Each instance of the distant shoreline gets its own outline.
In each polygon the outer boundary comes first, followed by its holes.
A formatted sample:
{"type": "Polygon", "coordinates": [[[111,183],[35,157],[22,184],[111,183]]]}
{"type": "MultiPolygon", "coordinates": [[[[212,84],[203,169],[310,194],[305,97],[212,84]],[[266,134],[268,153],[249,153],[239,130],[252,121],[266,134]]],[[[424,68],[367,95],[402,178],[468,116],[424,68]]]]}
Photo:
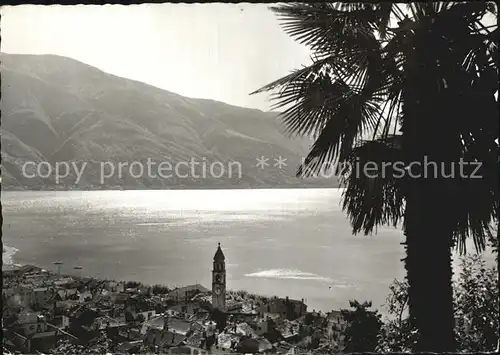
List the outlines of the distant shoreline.
{"type": "Polygon", "coordinates": [[[17,248],[3,244],[2,261],[2,267],[5,266],[11,266],[15,265],[18,266],[21,264],[15,264],[13,258],[15,254],[20,250],[17,248]]]}
{"type": "Polygon", "coordinates": [[[183,187],[161,188],[115,188],[111,187],[90,189],[92,188],[80,189],[39,189],[17,188],[6,188],[2,187],[0,191],[11,192],[25,191],[28,192],[53,192],[76,191],[88,192],[95,191],[168,191],[211,190],[266,190],[289,189],[340,189],[344,188],[340,186],[310,186],[312,185],[305,186],[288,185],[284,186],[270,187],[265,186],[259,187],[241,187],[236,186],[218,187],[211,186],[207,187],[183,187]]]}
{"type": "MultiPolygon", "coordinates": [[[[178,286],[173,286],[166,284],[155,284],[144,282],[139,279],[131,280],[133,279],[115,279],[98,276],[87,275],[83,274],[80,275],[64,272],[59,273],[49,268],[45,268],[31,263],[27,263],[25,264],[12,264],[8,265],[4,264],[2,266],[2,271],[8,271],[3,269],[6,265],[8,267],[4,269],[16,270],[20,269],[24,267],[32,267],[37,268],[45,272],[49,275],[54,276],[61,278],[65,278],[82,279],[102,281],[106,282],[131,283],[135,283],[143,286],[152,288],[158,286],[166,287],[173,291],[177,289],[187,287],[191,285],[187,284],[178,286]]],[[[226,292],[228,294],[232,294],[243,293],[255,297],[267,299],[279,296],[274,295],[266,295],[256,294],[246,290],[239,290],[227,289],[226,292]]]]}

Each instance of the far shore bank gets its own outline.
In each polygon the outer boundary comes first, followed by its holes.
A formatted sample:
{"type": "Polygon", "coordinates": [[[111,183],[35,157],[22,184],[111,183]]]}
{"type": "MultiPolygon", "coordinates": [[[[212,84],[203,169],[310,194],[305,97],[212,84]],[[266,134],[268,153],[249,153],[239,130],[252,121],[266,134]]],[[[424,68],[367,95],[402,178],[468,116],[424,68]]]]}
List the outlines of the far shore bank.
{"type": "Polygon", "coordinates": [[[10,246],[6,245],[2,243],[3,250],[2,255],[2,269],[6,266],[12,265],[16,265],[23,266],[19,264],[15,264],[13,258],[15,254],[19,251],[17,248],[10,246]]]}
{"type": "MultiPolygon", "coordinates": [[[[30,268],[39,269],[44,272],[49,276],[53,277],[57,277],[61,279],[68,278],[75,280],[93,280],[101,282],[115,282],[127,284],[134,284],[138,287],[154,288],[155,287],[167,288],[171,291],[185,287],[192,286],[187,284],[186,285],[176,286],[164,284],[154,284],[144,283],[139,280],[128,280],[105,278],[86,275],[79,275],[65,272],[60,274],[52,270],[31,264],[2,264],[2,272],[10,271],[14,272],[17,270],[21,270],[24,268],[30,268]]],[[[272,295],[265,295],[257,294],[244,290],[239,290],[227,289],[226,292],[230,295],[237,295],[254,298],[263,299],[267,299],[278,298],[278,296],[272,295]]]]}
{"type": "Polygon", "coordinates": [[[246,187],[238,186],[213,187],[215,186],[189,187],[154,188],[116,187],[110,187],[98,188],[98,187],[78,189],[79,188],[43,189],[15,188],[11,187],[7,188],[3,187],[1,189],[2,192],[53,192],[79,191],[83,192],[100,191],[179,191],[202,190],[265,190],[288,189],[343,189],[343,187],[337,184],[333,186],[315,185],[309,185],[299,186],[295,185],[271,186],[246,187]]]}

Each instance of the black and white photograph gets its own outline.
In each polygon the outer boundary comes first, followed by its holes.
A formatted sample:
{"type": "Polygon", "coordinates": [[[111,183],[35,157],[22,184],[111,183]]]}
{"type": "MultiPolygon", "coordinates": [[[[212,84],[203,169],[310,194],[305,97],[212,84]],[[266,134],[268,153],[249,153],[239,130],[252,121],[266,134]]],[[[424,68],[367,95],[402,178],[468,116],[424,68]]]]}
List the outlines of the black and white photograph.
{"type": "Polygon", "coordinates": [[[498,252],[500,161],[498,87],[498,4],[488,1],[427,2],[185,3],[159,2],[15,3],[0,5],[1,143],[2,298],[2,354],[261,354],[422,353],[493,353],[500,352],[498,252]]]}

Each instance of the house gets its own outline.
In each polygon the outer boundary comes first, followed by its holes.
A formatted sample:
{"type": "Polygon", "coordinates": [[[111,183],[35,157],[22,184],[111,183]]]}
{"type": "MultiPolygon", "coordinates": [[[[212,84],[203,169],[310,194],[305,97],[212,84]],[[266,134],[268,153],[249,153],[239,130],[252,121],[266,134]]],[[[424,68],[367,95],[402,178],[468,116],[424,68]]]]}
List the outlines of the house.
{"type": "Polygon", "coordinates": [[[169,318],[168,322],[168,326],[169,330],[172,330],[180,334],[186,335],[187,334],[191,331],[192,327],[191,322],[180,319],[173,318],[169,318]]]}
{"type": "Polygon", "coordinates": [[[261,305],[258,309],[259,316],[265,318],[269,317],[272,318],[285,318],[291,320],[299,318],[307,313],[307,307],[303,301],[293,300],[286,297],[285,299],[281,298],[277,298],[270,300],[267,304],[261,305]]]}
{"type": "Polygon", "coordinates": [[[84,303],[90,300],[92,300],[92,293],[89,291],[88,290],[78,293],[79,300],[79,303],[84,303]]]}
{"type": "Polygon", "coordinates": [[[273,347],[271,343],[267,339],[263,338],[253,339],[248,338],[241,340],[239,344],[238,343],[237,348],[238,353],[262,353],[271,350],[273,347]]]}
{"type": "Polygon", "coordinates": [[[316,314],[316,316],[312,316],[312,319],[311,324],[314,329],[323,328],[327,323],[327,322],[326,318],[320,315],[316,314]]]}
{"type": "Polygon", "coordinates": [[[327,313],[326,317],[327,321],[333,324],[345,325],[346,323],[340,311],[331,311],[327,313]]]}
{"type": "Polygon", "coordinates": [[[16,292],[16,288],[14,287],[7,287],[5,282],[4,281],[2,293],[4,298],[7,299],[8,299],[14,296],[16,292]]]}
{"type": "Polygon", "coordinates": [[[202,293],[206,293],[210,291],[209,290],[201,285],[199,284],[194,284],[196,285],[192,285],[180,288],[175,289],[172,291],[168,293],[167,298],[171,300],[173,300],[177,302],[184,301],[188,301],[190,300],[198,294],[202,293]]]}
{"type": "Polygon", "coordinates": [[[75,300],[64,300],[62,301],[56,301],[54,307],[55,307],[54,312],[57,313],[63,313],[71,309],[76,305],[79,303],[75,300]]]}
{"type": "Polygon", "coordinates": [[[159,329],[155,328],[148,329],[148,331],[144,340],[144,344],[156,347],[160,349],[174,347],[181,345],[186,338],[186,336],[172,331],[159,329]]]}
{"type": "Polygon", "coordinates": [[[263,319],[257,322],[256,325],[256,334],[260,336],[272,329],[276,326],[274,322],[269,318],[270,319],[263,319]]]}
{"type": "Polygon", "coordinates": [[[143,342],[142,340],[137,340],[133,341],[128,341],[118,345],[116,351],[117,349],[117,353],[123,354],[128,353],[139,353],[139,351],[143,342]]]}
{"type": "Polygon", "coordinates": [[[284,341],[281,341],[275,345],[276,353],[276,354],[285,355],[290,355],[295,353],[295,347],[291,344],[288,343],[284,341]]]}
{"type": "Polygon", "coordinates": [[[17,339],[24,343],[23,347],[29,352],[33,350],[46,350],[50,349],[55,345],[56,339],[56,332],[52,329],[49,326],[42,317],[37,312],[33,312],[30,310],[23,310],[20,314],[17,323],[11,328],[17,336],[17,339]]]}
{"type": "Polygon", "coordinates": [[[183,335],[187,335],[193,329],[191,323],[191,322],[176,318],[172,317],[156,316],[144,322],[141,329],[141,334],[146,334],[148,329],[153,328],[163,330],[167,326],[169,331],[170,330],[183,335]]]}
{"type": "Polygon", "coordinates": [[[111,298],[113,294],[117,294],[119,293],[114,293],[108,290],[104,289],[103,289],[99,292],[101,293],[97,293],[97,296],[101,298],[99,299],[109,299],[111,298]]]}
{"type": "Polygon", "coordinates": [[[12,297],[10,299],[8,303],[11,304],[23,307],[28,307],[32,305],[32,301],[34,297],[33,294],[33,289],[27,285],[21,285],[16,288],[14,293],[12,297]]]}
{"type": "Polygon", "coordinates": [[[215,335],[217,331],[217,325],[215,321],[209,320],[204,324],[204,328],[203,329],[206,336],[207,337],[211,337],[215,335]]]}
{"type": "Polygon", "coordinates": [[[241,336],[227,332],[223,332],[218,335],[218,346],[223,349],[228,350],[235,350],[240,341],[241,337],[241,336]]]}
{"type": "Polygon", "coordinates": [[[230,300],[232,301],[226,301],[226,312],[241,312],[243,307],[243,303],[230,300]]]}
{"type": "Polygon", "coordinates": [[[300,328],[299,324],[289,321],[285,319],[280,319],[277,323],[276,328],[281,334],[284,339],[290,341],[298,336],[300,328]]]}
{"type": "Polygon", "coordinates": [[[88,279],[84,286],[86,290],[95,290],[99,287],[103,287],[105,284],[106,283],[101,280],[99,280],[91,278],[89,279],[88,279]]]}
{"type": "Polygon", "coordinates": [[[241,311],[240,309],[239,312],[249,314],[257,314],[257,311],[255,311],[254,306],[253,304],[249,303],[242,303],[241,307],[241,311]]]}
{"type": "Polygon", "coordinates": [[[3,264],[2,267],[2,274],[3,278],[12,278],[16,277],[20,275],[20,271],[21,267],[16,265],[9,265],[3,264]]]}
{"type": "Polygon", "coordinates": [[[19,312],[18,317],[18,323],[21,324],[35,322],[40,314],[40,312],[36,312],[31,309],[32,308],[26,307],[19,312]]]}
{"type": "Polygon", "coordinates": [[[81,308],[73,312],[70,316],[70,328],[76,328],[80,327],[87,328],[91,328],[95,321],[99,316],[98,312],[94,310],[87,308],[81,308]]]}
{"type": "Polygon", "coordinates": [[[102,317],[97,317],[93,322],[92,327],[97,329],[102,330],[109,328],[123,327],[127,326],[127,324],[124,318],[114,318],[107,316],[100,316],[102,317]]]}
{"type": "Polygon", "coordinates": [[[79,299],[79,293],[77,289],[78,288],[68,288],[67,290],[66,288],[65,299],[67,300],[71,300],[78,301],[79,299]]]}
{"type": "Polygon", "coordinates": [[[124,304],[129,300],[130,296],[131,295],[124,292],[121,293],[113,294],[112,297],[114,303],[117,304],[124,304]]]}
{"type": "Polygon", "coordinates": [[[332,311],[327,314],[326,320],[327,322],[326,330],[327,328],[327,337],[336,343],[339,348],[342,349],[344,345],[345,335],[345,329],[348,323],[344,319],[340,311],[332,311]]]}
{"type": "Polygon", "coordinates": [[[48,271],[43,269],[38,269],[36,270],[24,273],[23,278],[26,280],[31,282],[35,281],[35,282],[40,280],[43,279],[47,279],[49,276],[48,271]]]}
{"type": "MultiPolygon", "coordinates": [[[[55,293],[55,300],[59,302],[60,301],[73,301],[81,303],[81,294],[78,290],[77,288],[69,288],[67,289],[59,287],[55,293]]],[[[85,294],[88,301],[88,294],[85,294]]]]}
{"type": "Polygon", "coordinates": [[[57,280],[53,282],[53,285],[56,287],[65,287],[69,285],[74,281],[71,277],[66,277],[68,278],[62,278],[57,280]]]}
{"type": "MultiPolygon", "coordinates": [[[[182,346],[176,347],[169,349],[169,353],[174,354],[180,354],[199,355],[204,355],[209,354],[207,351],[198,347],[184,345],[182,346]]],[[[212,354],[220,354],[220,352],[216,353],[212,352],[212,354]]]]}
{"type": "Polygon", "coordinates": [[[237,335],[243,336],[247,336],[253,338],[257,337],[256,336],[256,333],[252,327],[247,323],[243,322],[245,323],[240,323],[235,326],[236,329],[235,329],[234,333],[237,335]]]}
{"type": "Polygon", "coordinates": [[[47,331],[47,325],[40,317],[39,312],[35,312],[28,308],[23,310],[19,313],[17,321],[13,328],[18,332],[25,336],[30,336],[37,333],[42,333],[47,331]]]}
{"type": "Polygon", "coordinates": [[[202,310],[193,315],[190,315],[189,318],[185,319],[185,320],[190,322],[192,326],[193,329],[202,328],[202,324],[208,320],[209,318],[210,320],[210,314],[206,311],[202,310]]]}
{"type": "Polygon", "coordinates": [[[128,321],[137,321],[141,322],[146,320],[150,320],[152,318],[156,316],[156,310],[151,308],[152,306],[144,302],[134,300],[133,298],[130,298],[125,308],[125,312],[127,316],[128,321]]]}
{"type": "Polygon", "coordinates": [[[123,282],[117,282],[111,281],[113,282],[109,282],[107,287],[108,291],[113,292],[121,293],[125,291],[125,283],[123,282]]]}
{"type": "Polygon", "coordinates": [[[283,340],[284,338],[280,330],[277,323],[279,321],[285,321],[282,319],[278,319],[274,320],[274,319],[269,318],[256,323],[256,335],[264,337],[272,343],[283,340]]]}
{"type": "Polygon", "coordinates": [[[24,265],[20,267],[15,271],[16,276],[27,275],[25,274],[34,273],[39,273],[42,269],[38,267],[31,265],[24,265]]]}
{"type": "Polygon", "coordinates": [[[16,332],[10,332],[12,333],[4,334],[2,341],[5,345],[6,341],[10,345],[13,350],[14,351],[19,350],[23,353],[31,353],[32,351],[31,343],[31,339],[20,334],[16,332]]]}
{"type": "Polygon", "coordinates": [[[138,293],[141,295],[150,296],[152,295],[152,287],[148,286],[140,286],[138,289],[138,293]]]}
{"type": "Polygon", "coordinates": [[[136,313],[136,317],[139,317],[141,314],[144,320],[149,320],[157,315],[155,310],[150,310],[148,311],[138,312],[136,313]]]}
{"type": "Polygon", "coordinates": [[[128,327],[122,327],[118,328],[118,334],[123,338],[128,340],[129,341],[139,341],[139,339],[142,343],[143,338],[144,338],[139,329],[126,326],[128,327]]]}
{"type": "Polygon", "coordinates": [[[47,330],[33,334],[30,339],[31,341],[31,348],[38,351],[38,353],[42,352],[47,352],[54,348],[55,344],[56,346],[58,336],[56,331],[51,329],[47,329],[47,330]]]}
{"type": "Polygon", "coordinates": [[[64,330],[65,329],[69,328],[70,322],[70,318],[66,315],[61,315],[53,318],[51,321],[52,324],[57,327],[64,330]]]}
{"type": "Polygon", "coordinates": [[[187,302],[189,303],[184,303],[178,304],[168,307],[167,311],[170,315],[175,316],[179,316],[184,318],[184,315],[188,315],[188,316],[196,314],[201,308],[199,304],[191,302],[187,302]]]}
{"type": "Polygon", "coordinates": [[[46,307],[48,304],[48,302],[52,295],[52,291],[48,288],[47,287],[43,287],[41,288],[37,288],[33,289],[31,303],[36,306],[39,307],[46,307]]]}
{"type": "Polygon", "coordinates": [[[66,290],[64,289],[58,289],[56,292],[55,299],[56,297],[56,301],[62,301],[66,300],[66,290]]]}
{"type": "Polygon", "coordinates": [[[203,343],[203,331],[199,330],[194,330],[185,341],[185,344],[190,346],[197,347],[202,347],[203,343]]]}

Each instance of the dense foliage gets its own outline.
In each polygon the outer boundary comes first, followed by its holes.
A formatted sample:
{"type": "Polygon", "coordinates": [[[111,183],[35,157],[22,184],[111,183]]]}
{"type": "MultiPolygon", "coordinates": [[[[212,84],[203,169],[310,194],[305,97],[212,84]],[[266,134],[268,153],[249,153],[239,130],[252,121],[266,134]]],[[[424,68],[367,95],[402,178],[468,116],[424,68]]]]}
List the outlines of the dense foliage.
{"type": "Polygon", "coordinates": [[[479,256],[475,255],[462,259],[462,271],[455,287],[455,305],[456,333],[461,350],[470,352],[487,351],[492,351],[496,349],[499,338],[499,320],[500,316],[499,305],[498,272],[496,268],[487,268],[484,260],[479,256]]]}
{"type": "Polygon", "coordinates": [[[347,326],[345,330],[345,343],[344,352],[371,352],[375,351],[377,345],[379,333],[382,325],[381,316],[377,310],[372,310],[368,309],[372,306],[371,302],[367,302],[361,303],[355,300],[349,302],[352,309],[342,309],[341,312],[342,316],[347,323],[347,326]]]}
{"type": "MultiPolygon", "coordinates": [[[[494,351],[497,347],[499,336],[499,319],[500,315],[499,306],[498,272],[496,267],[487,267],[485,261],[481,256],[474,254],[461,259],[461,272],[454,284],[455,332],[459,351],[472,352],[483,352],[494,351]]],[[[390,287],[390,292],[386,304],[390,317],[385,321],[380,333],[377,350],[383,352],[410,352],[417,336],[416,330],[412,328],[408,318],[408,283],[395,280],[390,287]]]]}

